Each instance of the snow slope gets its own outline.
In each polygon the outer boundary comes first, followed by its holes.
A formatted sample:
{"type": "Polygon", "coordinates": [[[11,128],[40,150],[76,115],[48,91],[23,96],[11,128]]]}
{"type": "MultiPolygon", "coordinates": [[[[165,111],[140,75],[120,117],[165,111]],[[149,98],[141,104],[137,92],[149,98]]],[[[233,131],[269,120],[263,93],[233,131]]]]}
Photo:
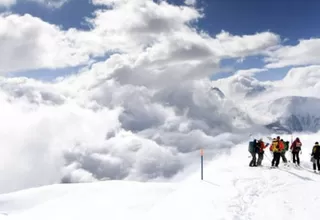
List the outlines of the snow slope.
{"type": "MultiPolygon", "coordinates": [[[[182,181],[162,183],[144,183],[124,181],[110,181],[90,183],[55,185],[41,187],[0,195],[0,213],[4,213],[0,219],[48,219],[111,219],[115,220],[122,219],[200,219],[204,220],[221,219],[257,219],[261,220],[268,219],[314,219],[318,212],[320,196],[319,186],[320,175],[310,171],[311,166],[309,153],[316,136],[299,135],[303,143],[303,150],[301,156],[301,161],[302,168],[286,168],[281,164],[280,169],[269,169],[271,156],[267,150],[263,168],[248,168],[249,159],[246,144],[237,145],[229,154],[222,155],[217,159],[205,165],[204,181],[200,181],[200,173],[196,172],[182,181]]],[[[286,136],[286,140],[292,137],[286,136]]]]}

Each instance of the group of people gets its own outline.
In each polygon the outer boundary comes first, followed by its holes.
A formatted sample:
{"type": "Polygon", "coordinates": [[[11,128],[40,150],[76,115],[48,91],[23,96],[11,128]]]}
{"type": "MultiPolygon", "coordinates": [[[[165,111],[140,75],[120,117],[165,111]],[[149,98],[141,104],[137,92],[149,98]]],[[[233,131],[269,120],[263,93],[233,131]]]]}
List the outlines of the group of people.
{"type": "MultiPolygon", "coordinates": [[[[273,156],[271,163],[271,167],[278,167],[280,162],[280,158],[282,158],[282,161],[286,164],[288,161],[285,155],[289,149],[292,155],[292,162],[300,167],[300,159],[299,154],[303,153],[301,152],[302,143],[298,137],[294,140],[289,148],[289,141],[285,141],[278,136],[277,138],[273,138],[271,144],[265,144],[262,138],[258,140],[254,139],[253,141],[249,143],[249,151],[252,155],[252,159],[249,165],[250,167],[254,167],[261,166],[264,158],[264,153],[265,149],[270,145],[269,149],[273,156]]],[[[320,145],[316,141],[312,149],[311,156],[311,161],[313,164],[313,169],[316,173],[316,168],[320,173],[320,145]]]]}

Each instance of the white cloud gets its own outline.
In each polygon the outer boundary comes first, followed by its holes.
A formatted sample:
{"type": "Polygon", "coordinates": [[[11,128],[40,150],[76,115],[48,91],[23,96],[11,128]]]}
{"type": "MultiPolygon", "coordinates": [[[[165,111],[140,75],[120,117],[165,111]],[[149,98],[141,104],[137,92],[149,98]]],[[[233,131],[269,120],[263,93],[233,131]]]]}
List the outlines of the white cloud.
{"type": "Polygon", "coordinates": [[[311,66],[295,68],[290,69],[285,78],[281,81],[283,87],[288,87],[293,89],[299,87],[300,89],[305,88],[316,88],[320,89],[320,66],[318,65],[311,65],[311,66]]]}
{"type": "MultiPolygon", "coordinates": [[[[1,193],[23,188],[55,183],[60,181],[69,182],[93,181],[103,179],[122,179],[147,180],[160,178],[171,178],[191,162],[185,159],[184,155],[192,155],[193,151],[198,150],[200,145],[208,148],[207,157],[211,156],[217,151],[213,149],[228,148],[244,138],[231,135],[234,140],[229,140],[216,136],[234,129],[233,122],[228,113],[234,107],[209,92],[210,85],[209,81],[191,81],[187,83],[183,83],[177,88],[164,86],[157,90],[127,84],[122,86],[113,79],[106,79],[106,75],[99,75],[98,66],[93,66],[90,71],[86,71],[79,76],[75,76],[56,83],[43,83],[34,80],[19,78],[1,78],[0,103],[2,107],[0,134],[3,144],[11,148],[1,148],[0,152],[5,159],[1,160],[0,173],[3,177],[0,186],[1,193]]],[[[113,66],[106,66],[106,71],[113,66]]]]}
{"type": "Polygon", "coordinates": [[[61,30],[56,26],[49,24],[37,18],[27,15],[21,16],[13,14],[9,15],[0,15],[0,49],[1,53],[0,60],[0,72],[3,73],[13,71],[41,68],[56,68],[70,66],[75,66],[88,61],[89,60],[88,53],[82,52],[72,40],[68,36],[73,31],[65,32],[61,30]]]}
{"type": "Polygon", "coordinates": [[[242,58],[243,57],[255,55],[264,54],[278,45],[280,41],[280,37],[274,33],[268,32],[264,32],[253,35],[234,36],[227,32],[223,31],[216,36],[216,41],[212,45],[213,49],[215,50],[219,56],[236,58],[238,57],[242,58]]]}
{"type": "Polygon", "coordinates": [[[198,33],[189,23],[203,17],[195,8],[183,6],[178,7],[163,1],[156,3],[150,0],[128,1],[107,1],[101,0],[94,3],[107,4],[115,3],[107,10],[97,10],[94,18],[87,21],[93,26],[91,31],[82,31],[71,29],[64,31],[58,27],[28,15],[21,16],[15,15],[1,16],[0,41],[1,50],[7,52],[6,56],[1,56],[0,64],[2,72],[41,68],[56,68],[79,65],[88,62],[91,57],[100,56],[114,52],[127,53],[138,59],[140,63],[146,62],[155,65],[154,61],[161,62],[180,62],[180,66],[185,62],[193,66],[198,65],[204,59],[208,68],[219,63],[220,59],[229,57],[238,58],[263,53],[279,43],[279,37],[272,33],[266,32],[253,35],[235,36],[225,32],[220,33],[214,38],[204,33],[198,33]]]}
{"type": "Polygon", "coordinates": [[[16,2],[16,0],[0,0],[0,9],[1,7],[1,6],[6,7],[8,7],[14,5],[16,2]]]}
{"type": "Polygon", "coordinates": [[[319,53],[320,47],[320,39],[314,38],[315,39],[300,40],[298,44],[294,46],[284,46],[280,47],[274,51],[268,53],[269,57],[264,60],[268,63],[266,66],[268,68],[279,68],[289,66],[312,65],[320,64],[320,57],[319,53]]]}
{"type": "Polygon", "coordinates": [[[59,8],[65,4],[67,2],[71,0],[26,0],[28,1],[32,1],[46,6],[52,8],[59,8]]]}
{"type": "Polygon", "coordinates": [[[95,34],[99,47],[92,41],[90,48],[97,48],[101,49],[111,47],[110,50],[118,50],[131,54],[128,56],[121,56],[122,68],[113,73],[118,80],[122,83],[127,83],[151,86],[161,86],[172,83],[176,80],[197,79],[209,76],[219,69],[219,63],[222,58],[241,57],[263,53],[270,48],[278,44],[279,40],[278,36],[272,33],[266,32],[253,35],[235,36],[223,31],[214,38],[204,33],[199,33],[188,24],[192,21],[197,20],[203,16],[193,8],[183,6],[179,7],[171,5],[164,1],[162,1],[158,4],[152,1],[143,0],[137,1],[107,1],[101,0],[94,3],[111,5],[112,10],[108,10],[98,11],[95,18],[90,20],[94,28],[91,33],[86,33],[91,40],[89,36],[95,34]],[[99,42],[111,42],[111,44],[102,44],[99,42]],[[131,20],[127,23],[125,20],[131,20]]]}
{"type": "MultiPolygon", "coordinates": [[[[112,6],[111,10],[100,10],[95,13],[96,17],[89,20],[95,29],[91,33],[99,37],[103,43],[104,41],[103,47],[114,45],[112,48],[127,52],[140,52],[147,47],[151,47],[153,44],[164,41],[166,38],[170,38],[175,33],[187,32],[191,29],[186,24],[202,17],[202,16],[199,12],[192,8],[182,6],[178,7],[171,5],[164,1],[162,1],[158,4],[149,0],[141,0],[137,1],[115,1],[118,3],[112,6]]],[[[110,1],[100,0],[99,3],[110,4],[114,1],[110,1]]]]}
{"type": "Polygon", "coordinates": [[[234,74],[238,75],[249,76],[254,76],[256,72],[257,73],[267,71],[267,69],[251,68],[253,69],[247,69],[239,70],[234,74]]]}
{"type": "Polygon", "coordinates": [[[71,0],[0,0],[0,6],[9,7],[18,3],[22,1],[29,1],[36,2],[51,8],[58,8],[62,6],[67,2],[71,0]]]}
{"type": "Polygon", "coordinates": [[[185,0],[185,4],[190,5],[195,5],[197,1],[198,0],[185,0]]]}

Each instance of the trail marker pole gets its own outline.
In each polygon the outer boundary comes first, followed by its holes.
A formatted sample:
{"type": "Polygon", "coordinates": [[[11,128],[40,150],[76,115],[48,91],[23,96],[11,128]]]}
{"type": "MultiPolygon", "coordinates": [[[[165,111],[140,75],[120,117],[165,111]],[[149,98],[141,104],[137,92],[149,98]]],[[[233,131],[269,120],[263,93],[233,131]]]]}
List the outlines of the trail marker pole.
{"type": "Polygon", "coordinates": [[[203,180],[203,149],[200,149],[201,163],[201,180],[203,180]]]}

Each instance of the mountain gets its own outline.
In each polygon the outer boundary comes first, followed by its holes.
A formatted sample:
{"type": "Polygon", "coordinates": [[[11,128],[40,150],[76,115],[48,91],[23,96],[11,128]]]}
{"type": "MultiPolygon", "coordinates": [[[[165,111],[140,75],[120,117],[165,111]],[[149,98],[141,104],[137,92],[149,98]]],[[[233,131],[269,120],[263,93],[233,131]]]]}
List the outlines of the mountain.
{"type": "Polygon", "coordinates": [[[295,132],[317,132],[320,128],[320,99],[312,97],[292,96],[289,96],[276,99],[270,103],[263,105],[265,108],[265,114],[269,114],[274,117],[274,121],[266,126],[274,130],[281,131],[286,133],[295,132]]]}
{"type": "Polygon", "coordinates": [[[229,77],[216,80],[217,81],[212,81],[212,87],[215,88],[223,93],[226,97],[239,100],[257,98],[262,94],[268,92],[268,90],[272,89],[274,85],[267,82],[263,82],[259,81],[255,78],[254,77],[249,75],[244,75],[236,74],[229,77]]]}
{"type": "Polygon", "coordinates": [[[211,90],[211,92],[216,92],[216,94],[219,98],[224,99],[225,98],[225,94],[217,87],[212,87],[211,90]]]}
{"type": "Polygon", "coordinates": [[[217,80],[212,82],[212,86],[225,95],[225,98],[233,101],[240,110],[246,114],[253,120],[254,124],[259,124],[264,126],[272,132],[284,133],[301,132],[317,132],[320,128],[320,97],[314,97],[318,94],[318,73],[313,69],[308,72],[301,72],[306,70],[297,68],[288,72],[287,76],[283,80],[275,81],[260,81],[250,74],[235,74],[229,77],[217,80]],[[308,76],[303,76],[303,73],[308,76]]]}

